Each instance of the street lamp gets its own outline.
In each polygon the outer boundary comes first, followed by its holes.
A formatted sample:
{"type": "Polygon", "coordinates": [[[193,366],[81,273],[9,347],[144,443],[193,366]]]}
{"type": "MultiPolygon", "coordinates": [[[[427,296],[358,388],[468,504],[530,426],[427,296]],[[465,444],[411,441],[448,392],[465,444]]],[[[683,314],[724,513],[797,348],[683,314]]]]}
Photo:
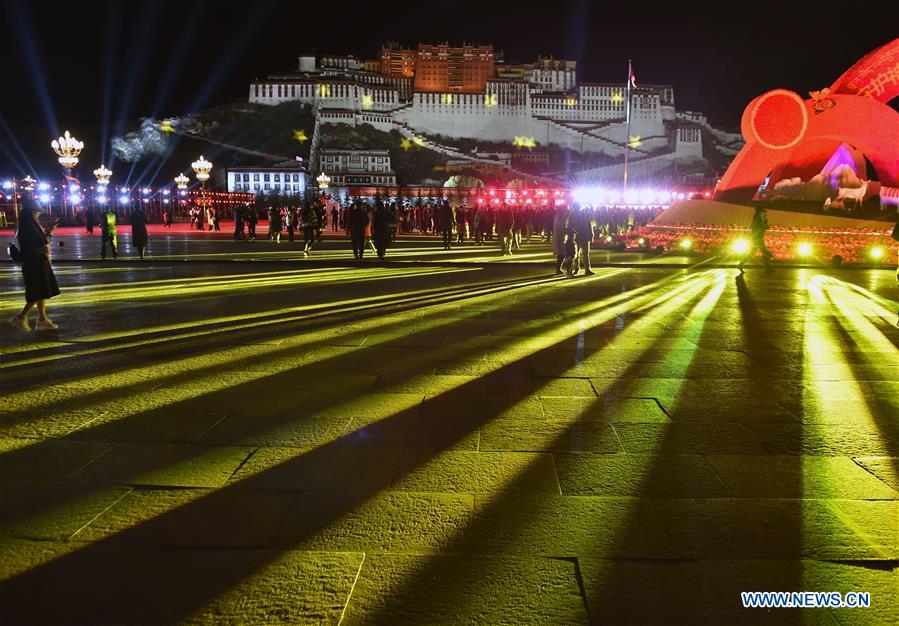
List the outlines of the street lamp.
{"type": "Polygon", "coordinates": [[[30,176],[31,175],[26,175],[22,180],[22,185],[24,190],[29,191],[34,191],[35,185],[37,181],[30,176]]]}
{"type": "Polygon", "coordinates": [[[177,188],[180,190],[186,190],[189,182],[189,178],[182,173],[178,173],[180,174],[174,178],[174,182],[176,182],[177,188]]]}
{"type": "Polygon", "coordinates": [[[319,189],[324,190],[328,188],[331,178],[323,172],[315,179],[318,183],[319,189]]]}
{"type": "Polygon", "coordinates": [[[102,165],[93,171],[93,173],[97,179],[98,184],[101,188],[101,191],[105,192],[106,188],[110,181],[111,175],[114,173],[105,166],[106,165],[102,165]]]}
{"type": "Polygon", "coordinates": [[[78,163],[78,156],[84,147],[84,143],[71,135],[66,129],[63,136],[51,142],[51,146],[58,156],[58,160],[61,165],[69,171],[78,163]]]}
{"type": "Polygon", "coordinates": [[[210,172],[212,168],[212,163],[207,160],[201,155],[199,159],[190,165],[195,172],[197,180],[204,184],[209,178],[210,172]]]}
{"type": "MultiPolygon", "coordinates": [[[[71,171],[78,163],[78,156],[84,148],[84,143],[71,135],[67,129],[62,136],[51,142],[51,147],[58,156],[58,161],[66,171],[69,176],[71,171]]],[[[63,210],[65,216],[65,194],[63,194],[63,210]]]]}

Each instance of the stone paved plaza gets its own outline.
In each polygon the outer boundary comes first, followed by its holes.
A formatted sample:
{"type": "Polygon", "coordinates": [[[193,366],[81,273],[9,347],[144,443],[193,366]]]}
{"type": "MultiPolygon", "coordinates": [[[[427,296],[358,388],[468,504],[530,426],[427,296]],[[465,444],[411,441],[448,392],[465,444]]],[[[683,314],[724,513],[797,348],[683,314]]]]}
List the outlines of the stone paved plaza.
{"type": "MultiPolygon", "coordinates": [[[[597,267],[597,276],[566,280],[553,277],[547,265],[484,262],[342,266],[326,263],[185,263],[123,261],[58,265],[62,294],[49,309],[60,331],[27,335],[5,326],[0,333],[0,624],[113,623],[350,624],[895,623],[899,605],[899,376],[896,278],[891,271],[781,268],[770,274],[719,267],[597,267]],[[741,609],[739,591],[870,591],[869,609],[741,609]]],[[[21,280],[14,265],[0,265],[2,312],[8,318],[21,304],[21,280]]]]}

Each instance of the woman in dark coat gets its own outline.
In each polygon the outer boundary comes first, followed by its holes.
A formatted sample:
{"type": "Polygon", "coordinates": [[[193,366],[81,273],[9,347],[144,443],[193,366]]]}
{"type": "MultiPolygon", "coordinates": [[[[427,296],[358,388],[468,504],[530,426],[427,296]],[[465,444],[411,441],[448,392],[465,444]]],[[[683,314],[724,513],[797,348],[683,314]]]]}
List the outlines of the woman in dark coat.
{"type": "Polygon", "coordinates": [[[144,259],[144,249],[146,248],[148,241],[147,222],[146,215],[139,206],[131,213],[132,242],[132,246],[138,249],[140,258],[144,259]]]}
{"type": "Polygon", "coordinates": [[[40,207],[31,200],[20,214],[20,219],[16,236],[21,254],[22,273],[25,285],[25,295],[26,303],[20,313],[9,320],[11,326],[27,331],[31,329],[27,317],[30,310],[36,306],[39,316],[36,326],[37,331],[52,330],[59,328],[46,316],[46,300],[58,295],[60,291],[49,261],[49,243],[55,223],[45,229],[39,224],[40,207]]]}
{"type": "Polygon", "coordinates": [[[390,241],[390,217],[389,210],[382,204],[379,203],[373,214],[372,227],[374,244],[376,249],[379,260],[383,260],[390,241]]]}

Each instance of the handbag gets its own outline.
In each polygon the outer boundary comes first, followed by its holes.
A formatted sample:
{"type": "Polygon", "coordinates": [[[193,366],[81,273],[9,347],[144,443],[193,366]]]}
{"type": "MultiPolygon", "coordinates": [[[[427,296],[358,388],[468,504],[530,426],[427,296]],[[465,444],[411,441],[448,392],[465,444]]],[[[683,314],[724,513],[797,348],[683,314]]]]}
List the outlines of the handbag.
{"type": "Polygon", "coordinates": [[[21,252],[14,242],[10,242],[8,245],[8,251],[9,255],[14,262],[21,262],[22,258],[21,252]]]}

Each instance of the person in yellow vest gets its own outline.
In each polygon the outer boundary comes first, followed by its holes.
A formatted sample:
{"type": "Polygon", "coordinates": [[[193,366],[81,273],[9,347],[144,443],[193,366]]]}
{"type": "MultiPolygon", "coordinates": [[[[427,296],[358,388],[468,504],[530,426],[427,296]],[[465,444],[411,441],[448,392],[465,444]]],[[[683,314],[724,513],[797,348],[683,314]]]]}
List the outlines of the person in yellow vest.
{"type": "Polygon", "coordinates": [[[117,259],[117,242],[116,219],[116,215],[111,207],[101,218],[102,236],[101,259],[105,259],[107,244],[111,246],[112,255],[114,259],[117,259]]]}

